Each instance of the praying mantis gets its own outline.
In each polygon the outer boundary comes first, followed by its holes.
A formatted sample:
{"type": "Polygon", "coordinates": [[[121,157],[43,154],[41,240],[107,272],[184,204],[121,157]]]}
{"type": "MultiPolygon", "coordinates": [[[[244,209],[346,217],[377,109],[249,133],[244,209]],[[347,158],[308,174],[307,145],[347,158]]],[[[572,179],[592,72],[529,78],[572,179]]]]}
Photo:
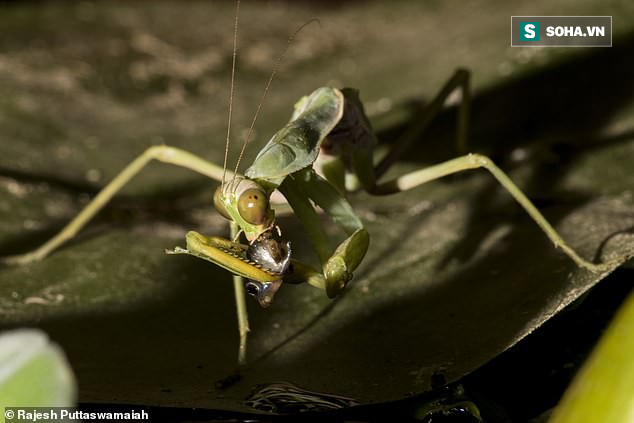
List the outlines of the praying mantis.
{"type": "Polygon", "coordinates": [[[377,141],[358,95],[355,90],[330,87],[319,88],[299,101],[288,125],[281,129],[261,151],[252,165],[243,173],[229,171],[226,164],[219,166],[178,148],[162,145],[151,147],[127,166],[56,236],[32,252],[2,259],[4,263],[19,265],[42,259],[75,235],[111,198],[151,161],[156,160],[189,169],[222,183],[214,196],[216,208],[231,221],[231,240],[189,232],[186,237],[187,247],[173,249],[172,253],[193,255],[221,266],[233,273],[240,335],[238,363],[245,364],[248,327],[244,289],[255,295],[261,305],[269,305],[283,282],[305,282],[322,290],[330,297],[335,297],[343,291],[369,248],[370,238],[362,222],[346,199],[345,192],[363,189],[373,194],[386,195],[412,189],[429,181],[469,169],[482,168],[488,170],[519,203],[552,241],[580,266],[598,272],[611,268],[614,263],[594,264],[580,257],[561,237],[516,185],[487,157],[476,154],[465,155],[385,182],[381,178],[388,168],[441,110],[448,96],[458,89],[462,95],[458,117],[457,144],[466,146],[470,103],[469,72],[459,69],[443,87],[406,136],[376,166],[373,154],[377,141]],[[269,200],[276,190],[282,194],[301,222],[319,258],[321,270],[293,259],[289,244],[281,240],[282,230],[276,227],[275,214],[269,200]],[[346,234],[346,239],[333,249],[313,203],[323,209],[346,234]],[[243,233],[249,244],[239,242],[239,233],[243,233]]]}

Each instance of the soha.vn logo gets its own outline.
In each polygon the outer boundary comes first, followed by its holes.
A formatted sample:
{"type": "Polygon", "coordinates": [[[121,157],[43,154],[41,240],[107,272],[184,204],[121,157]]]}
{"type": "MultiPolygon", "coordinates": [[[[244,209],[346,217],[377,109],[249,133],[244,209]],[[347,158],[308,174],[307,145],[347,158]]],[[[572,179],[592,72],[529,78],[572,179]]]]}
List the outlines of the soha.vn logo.
{"type": "Polygon", "coordinates": [[[520,22],[520,41],[540,41],[540,22],[520,22]]]}

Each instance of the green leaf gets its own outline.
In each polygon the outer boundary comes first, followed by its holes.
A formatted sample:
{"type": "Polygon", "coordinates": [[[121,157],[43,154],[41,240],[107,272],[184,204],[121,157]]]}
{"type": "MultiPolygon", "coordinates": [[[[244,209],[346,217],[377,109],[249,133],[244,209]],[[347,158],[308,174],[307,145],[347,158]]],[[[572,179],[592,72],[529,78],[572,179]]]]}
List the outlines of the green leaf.
{"type": "MultiPolygon", "coordinates": [[[[305,389],[351,397],[361,404],[398,399],[430,389],[432,375],[442,373],[447,381],[459,379],[512,346],[608,275],[583,272],[548,242],[537,227],[485,171],[473,171],[394,196],[377,198],[358,193],[349,199],[370,231],[370,250],[343,295],[334,301],[309,286],[283,285],[272,307],[263,311],[251,300],[249,362],[241,380],[222,391],[214,383],[234,373],[238,341],[230,275],[218,267],[191,257],[164,256],[163,249],[183,245],[186,231],[228,236],[227,223],[212,210],[211,199],[215,183],[180,169],[153,163],[77,237],[43,261],[19,268],[0,268],[0,328],[28,325],[42,328],[64,348],[80,382],[79,401],[246,410],[243,400],[257,384],[286,381],[305,389]]],[[[234,138],[247,130],[263,85],[295,25],[319,15],[323,27],[307,26],[292,44],[266,100],[244,163],[245,168],[274,132],[288,121],[296,101],[323,84],[357,87],[382,141],[391,142],[460,65],[471,69],[474,96],[470,149],[491,156],[522,188],[569,243],[585,257],[598,261],[634,252],[633,171],[632,22],[621,12],[631,5],[623,1],[559,3],[543,1],[531,4],[545,15],[614,14],[614,47],[607,49],[510,49],[508,17],[519,12],[510,2],[443,3],[399,2],[352,3],[344,7],[313,8],[309,5],[242,2],[238,90],[235,102],[234,138]]],[[[179,2],[13,3],[0,8],[0,255],[27,251],[53,235],[120,169],[150,145],[165,143],[184,148],[220,164],[223,159],[233,15],[233,4],[198,2],[184,7],[179,2]]],[[[390,176],[454,157],[454,112],[449,109],[390,172],[390,176]]],[[[297,220],[286,216],[278,222],[296,257],[315,260],[297,220]]],[[[241,143],[233,142],[229,163],[233,165],[241,143]]]]}
{"type": "Polygon", "coordinates": [[[61,349],[57,345],[52,343],[42,331],[33,329],[20,329],[0,334],[0,403],[5,407],[69,407],[75,405],[76,391],[75,379],[68,363],[61,349]]]}
{"type": "Polygon", "coordinates": [[[631,332],[634,327],[634,294],[630,294],[628,298],[620,309],[596,348],[576,377],[549,422],[554,423],[579,422],[606,422],[623,423],[632,421],[634,414],[634,386],[632,382],[634,378],[634,337],[631,332]]]}

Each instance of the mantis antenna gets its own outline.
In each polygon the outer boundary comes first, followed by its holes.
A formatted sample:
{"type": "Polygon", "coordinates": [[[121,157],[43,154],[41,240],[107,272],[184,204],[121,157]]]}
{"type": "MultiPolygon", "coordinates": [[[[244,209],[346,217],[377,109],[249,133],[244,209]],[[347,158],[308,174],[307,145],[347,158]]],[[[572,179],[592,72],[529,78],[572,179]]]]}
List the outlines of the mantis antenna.
{"type": "Polygon", "coordinates": [[[271,85],[292,42],[302,29],[314,22],[320,23],[319,19],[313,18],[303,24],[290,35],[287,41],[285,48],[277,59],[273,69],[266,84],[258,105],[255,112],[250,126],[244,141],[239,155],[236,164],[233,177],[234,181],[238,171],[239,165],[249,142],[264,101],[271,85]]]}
{"type": "Polygon", "coordinates": [[[230,92],[229,96],[228,115],[228,120],[226,138],[224,159],[223,166],[223,172],[221,186],[224,186],[227,166],[231,127],[234,95],[236,62],[237,52],[237,40],[238,32],[239,14],[240,0],[236,0],[236,6],[234,23],[233,40],[232,65],[231,70],[230,92]]]}

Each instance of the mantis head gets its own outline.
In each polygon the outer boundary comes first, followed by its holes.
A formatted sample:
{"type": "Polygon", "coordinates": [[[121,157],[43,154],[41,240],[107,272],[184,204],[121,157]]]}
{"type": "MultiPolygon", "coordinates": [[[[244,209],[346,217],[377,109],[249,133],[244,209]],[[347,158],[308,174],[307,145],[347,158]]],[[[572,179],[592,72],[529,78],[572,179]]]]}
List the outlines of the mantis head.
{"type": "MultiPolygon", "coordinates": [[[[279,229],[275,225],[275,214],[269,203],[270,192],[255,181],[245,177],[237,177],[236,179],[217,188],[214,194],[214,205],[220,214],[226,218],[235,222],[244,233],[249,243],[246,254],[249,263],[245,263],[245,266],[256,266],[263,267],[275,274],[284,275],[289,267],[291,254],[290,243],[281,239],[279,229]]],[[[248,293],[256,298],[262,307],[266,307],[270,305],[275,294],[281,285],[282,279],[269,281],[248,280],[245,286],[248,293]]]]}
{"type": "Polygon", "coordinates": [[[222,216],[236,223],[244,233],[249,243],[255,240],[265,231],[273,227],[275,222],[275,214],[269,203],[270,192],[266,191],[264,187],[255,181],[244,177],[236,177],[235,179],[219,186],[215,191],[213,199],[215,207],[222,216]]]}

